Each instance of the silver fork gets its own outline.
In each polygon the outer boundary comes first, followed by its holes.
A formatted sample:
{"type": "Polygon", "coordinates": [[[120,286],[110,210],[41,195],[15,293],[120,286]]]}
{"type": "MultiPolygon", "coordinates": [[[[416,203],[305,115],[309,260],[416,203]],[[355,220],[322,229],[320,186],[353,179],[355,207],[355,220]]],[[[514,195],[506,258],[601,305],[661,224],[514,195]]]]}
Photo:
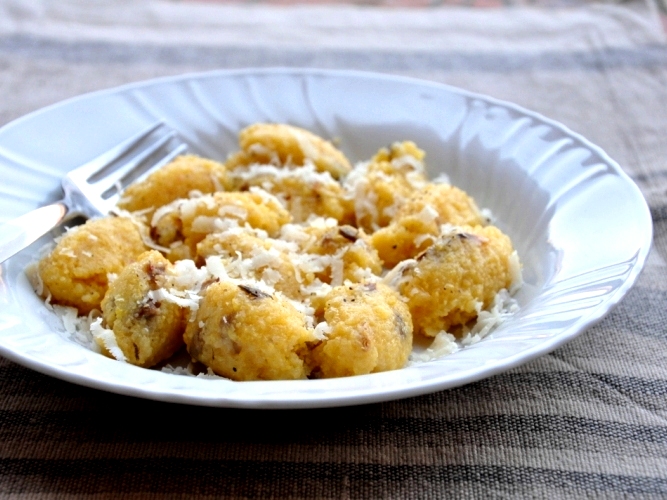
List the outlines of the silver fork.
{"type": "Polygon", "coordinates": [[[57,202],[34,210],[0,226],[0,264],[11,257],[60,224],[79,215],[88,218],[107,214],[115,205],[122,190],[131,182],[145,178],[148,174],[186,151],[187,146],[176,140],[176,131],[168,130],[162,122],[157,122],[134,136],[129,138],[85,164],[69,172],[62,180],[63,199],[57,202]]]}

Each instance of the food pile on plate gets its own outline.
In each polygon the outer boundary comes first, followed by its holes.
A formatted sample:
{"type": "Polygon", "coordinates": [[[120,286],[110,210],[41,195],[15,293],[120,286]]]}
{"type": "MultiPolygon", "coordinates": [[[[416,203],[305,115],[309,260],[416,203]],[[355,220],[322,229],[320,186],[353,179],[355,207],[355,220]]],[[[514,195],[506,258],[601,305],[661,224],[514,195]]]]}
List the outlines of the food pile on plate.
{"type": "Polygon", "coordinates": [[[235,380],[274,380],[341,377],[399,369],[408,363],[415,339],[461,338],[471,332],[479,318],[495,305],[498,297],[520,281],[520,264],[509,237],[492,225],[469,195],[446,182],[432,182],[426,176],[423,151],[407,140],[379,150],[370,160],[354,165],[332,143],[305,130],[284,124],[254,124],[239,132],[239,149],[223,163],[193,155],[181,156],[124,191],[114,214],[75,227],[59,237],[54,248],[38,262],[39,292],[50,303],[75,308],[77,316],[90,318],[90,333],[104,355],[142,367],[161,366],[185,346],[194,365],[204,365],[212,373],[235,380]]]}

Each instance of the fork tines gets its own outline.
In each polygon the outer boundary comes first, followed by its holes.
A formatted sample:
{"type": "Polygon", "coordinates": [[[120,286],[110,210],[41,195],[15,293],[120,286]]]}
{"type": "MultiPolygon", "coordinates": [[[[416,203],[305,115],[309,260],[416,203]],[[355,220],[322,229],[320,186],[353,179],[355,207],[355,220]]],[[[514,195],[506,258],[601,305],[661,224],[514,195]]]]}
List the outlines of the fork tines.
{"type": "Polygon", "coordinates": [[[98,193],[103,199],[107,199],[126,187],[131,183],[142,178],[155,169],[167,163],[187,149],[184,144],[176,140],[177,135],[175,131],[167,129],[161,121],[120,144],[115,148],[105,153],[105,164],[87,178],[87,182],[95,186],[98,193]]]}
{"type": "Polygon", "coordinates": [[[164,165],[187,150],[187,146],[177,138],[177,134],[160,121],[131,137],[82,166],[71,172],[68,176],[100,211],[111,208],[122,190],[132,182],[143,179],[152,171],[164,165]],[[97,197],[99,200],[92,200],[91,197],[97,197]]]}

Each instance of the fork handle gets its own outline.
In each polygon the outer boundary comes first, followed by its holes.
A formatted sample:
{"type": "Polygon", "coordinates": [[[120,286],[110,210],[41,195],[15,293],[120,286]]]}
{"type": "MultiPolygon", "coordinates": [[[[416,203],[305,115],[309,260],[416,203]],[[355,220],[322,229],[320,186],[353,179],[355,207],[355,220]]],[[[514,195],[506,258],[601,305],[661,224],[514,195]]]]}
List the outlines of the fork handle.
{"type": "Polygon", "coordinates": [[[63,200],[34,210],[17,218],[4,223],[0,227],[0,264],[18,252],[24,249],[43,235],[61,223],[65,218],[69,211],[68,207],[63,200]]]}

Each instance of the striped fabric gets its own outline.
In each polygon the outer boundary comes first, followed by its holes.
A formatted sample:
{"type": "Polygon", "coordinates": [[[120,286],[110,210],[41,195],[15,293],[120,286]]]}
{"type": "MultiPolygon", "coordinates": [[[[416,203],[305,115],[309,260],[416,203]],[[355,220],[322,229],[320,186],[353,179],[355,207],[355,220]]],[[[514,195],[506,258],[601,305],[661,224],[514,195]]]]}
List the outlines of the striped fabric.
{"type": "Polygon", "coordinates": [[[526,7],[479,12],[462,8],[373,10],[354,7],[283,8],[166,1],[100,3],[93,9],[74,2],[26,4],[17,0],[1,0],[0,11],[0,125],[47,104],[84,92],[151,77],[205,69],[279,65],[362,69],[428,78],[510,100],[561,121],[601,146],[628,171],[647,197],[655,223],[655,246],[639,282],[609,316],[575,340],[552,353],[513,370],[467,386],[412,399],[365,406],[319,410],[263,411],[189,407],[120,396],[63,382],[0,359],[0,496],[10,498],[160,498],[593,498],[667,498],[667,104],[667,43],[656,8],[642,3],[584,6],[543,10],[526,7]],[[306,45],[298,35],[323,32],[306,45]],[[253,35],[243,37],[239,26],[251,26],[253,35]],[[281,27],[252,22],[267,17],[281,27]],[[197,38],[197,26],[209,36],[197,38]]]}

